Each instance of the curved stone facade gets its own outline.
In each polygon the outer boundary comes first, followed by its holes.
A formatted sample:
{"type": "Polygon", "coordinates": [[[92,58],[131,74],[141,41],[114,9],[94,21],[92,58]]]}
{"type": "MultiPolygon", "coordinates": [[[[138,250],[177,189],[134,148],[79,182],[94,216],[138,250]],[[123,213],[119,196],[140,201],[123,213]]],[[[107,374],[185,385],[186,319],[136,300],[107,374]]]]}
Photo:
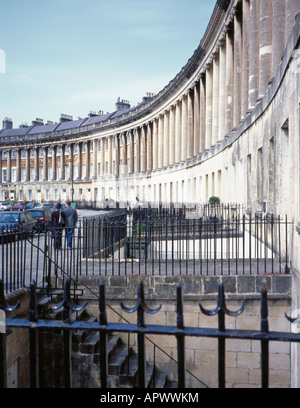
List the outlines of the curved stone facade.
{"type": "Polygon", "coordinates": [[[136,107],[74,121],[64,117],[60,123],[1,130],[1,146],[0,199],[34,200],[51,201],[69,198],[74,188],[74,200],[98,201],[109,198],[119,201],[130,199],[136,195],[146,201],[173,201],[206,202],[211,195],[219,196],[222,202],[239,202],[252,211],[263,209],[280,214],[289,213],[299,201],[299,193],[291,207],[291,196],[286,190],[289,184],[298,185],[299,158],[290,156],[298,151],[299,113],[298,75],[299,55],[297,51],[299,19],[295,20],[299,2],[295,0],[278,1],[236,0],[217,2],[206,32],[194,54],[176,77],[157,95],[136,107]]]}
{"type": "MultiPolygon", "coordinates": [[[[218,0],[204,36],[194,54],[174,79],[158,95],[145,98],[145,102],[133,108],[126,107],[110,114],[100,114],[76,121],[64,117],[60,123],[10,129],[0,131],[0,199],[51,201],[69,199],[102,202],[106,197],[119,201],[128,201],[138,194],[142,201],[181,202],[206,202],[210,196],[219,196],[222,202],[237,202],[252,212],[260,211],[288,217],[294,224],[290,232],[290,262],[294,277],[293,301],[296,309],[299,302],[297,277],[300,270],[300,150],[299,133],[300,111],[300,58],[299,41],[300,27],[299,0],[218,0]]],[[[295,374],[295,385],[298,380],[295,374]]]]}

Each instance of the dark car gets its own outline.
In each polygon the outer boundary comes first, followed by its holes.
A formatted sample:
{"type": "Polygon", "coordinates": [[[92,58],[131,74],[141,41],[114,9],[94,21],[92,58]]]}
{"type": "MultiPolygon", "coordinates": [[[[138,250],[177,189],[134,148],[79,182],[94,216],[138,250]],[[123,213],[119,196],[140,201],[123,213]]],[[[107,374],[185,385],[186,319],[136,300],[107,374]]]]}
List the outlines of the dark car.
{"type": "Polygon", "coordinates": [[[26,210],[25,213],[30,214],[33,216],[36,222],[35,227],[36,231],[40,232],[44,232],[45,231],[50,227],[51,223],[51,211],[49,208],[35,207],[34,208],[26,210]]]}
{"type": "Polygon", "coordinates": [[[30,202],[28,203],[24,206],[23,210],[26,210],[34,208],[39,206],[41,204],[39,203],[34,202],[30,202]]]}
{"type": "Polygon", "coordinates": [[[0,213],[0,242],[3,242],[9,239],[22,238],[34,233],[36,221],[31,214],[27,214],[23,212],[17,211],[11,211],[8,213],[0,213]]]}
{"type": "MultiPolygon", "coordinates": [[[[61,206],[61,211],[65,211],[64,210],[66,207],[66,205],[62,203],[61,206]]],[[[57,203],[55,203],[52,208],[52,212],[56,210],[57,203]]]]}

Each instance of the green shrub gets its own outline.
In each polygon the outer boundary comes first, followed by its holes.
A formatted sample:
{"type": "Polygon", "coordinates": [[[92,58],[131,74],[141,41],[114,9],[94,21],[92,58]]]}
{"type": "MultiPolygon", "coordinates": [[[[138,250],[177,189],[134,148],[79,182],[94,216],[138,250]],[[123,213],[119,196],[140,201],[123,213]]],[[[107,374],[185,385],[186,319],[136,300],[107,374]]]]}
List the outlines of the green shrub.
{"type": "Polygon", "coordinates": [[[220,202],[220,198],[215,196],[211,196],[209,199],[209,204],[219,204],[220,202]]]}

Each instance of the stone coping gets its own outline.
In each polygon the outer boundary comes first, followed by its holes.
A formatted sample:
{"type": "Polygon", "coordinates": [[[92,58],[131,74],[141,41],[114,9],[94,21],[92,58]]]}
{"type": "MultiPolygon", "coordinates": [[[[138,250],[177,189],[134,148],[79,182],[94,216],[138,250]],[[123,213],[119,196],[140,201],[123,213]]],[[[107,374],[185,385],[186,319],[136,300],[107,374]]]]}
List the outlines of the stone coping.
{"type": "Polygon", "coordinates": [[[93,288],[94,293],[98,293],[96,289],[102,280],[105,285],[106,298],[110,300],[132,299],[136,299],[138,282],[142,279],[144,287],[145,298],[152,299],[166,299],[174,301],[176,298],[176,288],[179,283],[182,283],[183,295],[184,300],[205,299],[217,299],[219,284],[223,282],[226,299],[260,299],[263,285],[267,286],[268,298],[275,299],[291,299],[291,275],[270,274],[266,275],[233,276],[191,276],[187,275],[183,276],[146,276],[132,275],[128,276],[86,277],[79,277],[80,288],[83,289],[83,294],[84,298],[95,298],[96,296],[91,293],[88,288],[93,288]]]}

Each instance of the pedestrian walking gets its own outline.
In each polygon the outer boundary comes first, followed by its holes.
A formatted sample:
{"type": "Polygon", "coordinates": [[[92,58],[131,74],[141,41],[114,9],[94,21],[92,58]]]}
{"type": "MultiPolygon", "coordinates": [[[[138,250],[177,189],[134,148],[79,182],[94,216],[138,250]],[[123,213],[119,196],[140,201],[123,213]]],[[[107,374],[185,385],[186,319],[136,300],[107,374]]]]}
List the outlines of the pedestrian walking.
{"type": "Polygon", "coordinates": [[[55,250],[56,249],[60,249],[61,247],[62,236],[63,228],[65,227],[66,223],[66,218],[65,214],[61,211],[61,204],[57,202],[56,209],[52,212],[51,217],[51,225],[53,240],[55,250]]]}
{"type": "Polygon", "coordinates": [[[66,202],[66,208],[64,209],[64,213],[66,217],[66,235],[68,248],[72,248],[72,239],[77,222],[78,218],[78,216],[77,212],[75,208],[71,207],[71,203],[68,199],[66,202]]]}

